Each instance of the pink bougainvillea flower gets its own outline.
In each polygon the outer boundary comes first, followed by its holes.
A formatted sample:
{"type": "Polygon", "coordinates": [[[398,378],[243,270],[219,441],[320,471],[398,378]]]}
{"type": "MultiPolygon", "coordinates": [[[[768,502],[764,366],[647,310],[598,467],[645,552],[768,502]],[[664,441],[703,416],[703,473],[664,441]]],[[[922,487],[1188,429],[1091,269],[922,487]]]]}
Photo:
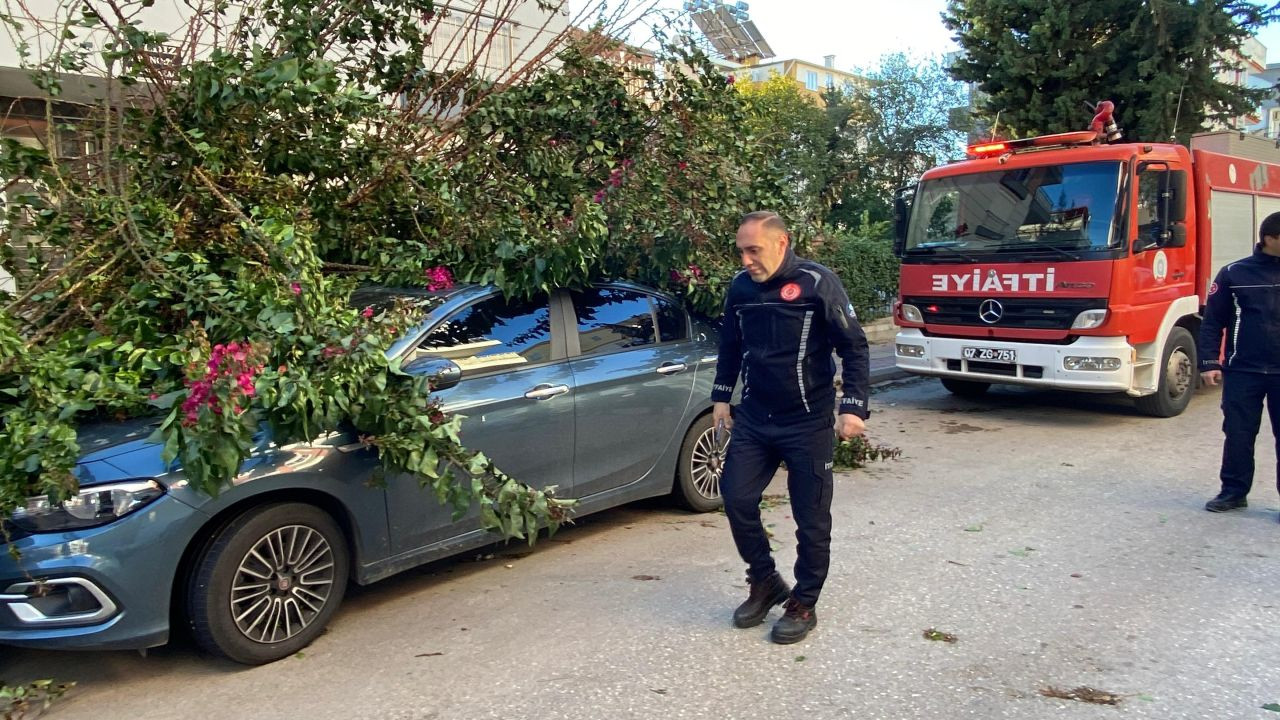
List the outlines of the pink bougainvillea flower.
{"type": "Polygon", "coordinates": [[[427,287],[428,291],[445,290],[453,287],[454,281],[451,272],[445,266],[437,266],[426,270],[427,281],[427,287]]]}
{"type": "Polygon", "coordinates": [[[374,309],[370,306],[366,306],[361,313],[364,318],[372,318],[374,315],[374,309]]]}
{"type": "Polygon", "coordinates": [[[726,83],[730,85],[734,84],[735,82],[735,76],[731,74],[726,77],[726,83]]]}
{"type": "Polygon", "coordinates": [[[300,295],[302,292],[302,288],[300,284],[295,282],[290,285],[291,292],[296,296],[300,295]]]}
{"type": "Polygon", "coordinates": [[[688,163],[685,161],[680,161],[677,165],[679,170],[683,171],[688,169],[688,163]]]}
{"type": "Polygon", "coordinates": [[[606,192],[603,188],[593,195],[593,201],[596,203],[602,203],[606,196],[606,192]]]}
{"type": "Polygon", "coordinates": [[[149,396],[149,400],[156,400],[159,398],[159,394],[152,392],[149,396]]]}

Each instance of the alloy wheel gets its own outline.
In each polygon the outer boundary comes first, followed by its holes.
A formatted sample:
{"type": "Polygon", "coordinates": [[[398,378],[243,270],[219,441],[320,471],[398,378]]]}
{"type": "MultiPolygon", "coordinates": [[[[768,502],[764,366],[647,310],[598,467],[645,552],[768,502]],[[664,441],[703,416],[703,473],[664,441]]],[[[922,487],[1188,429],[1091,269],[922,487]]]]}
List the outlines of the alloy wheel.
{"type": "Polygon", "coordinates": [[[720,495],[720,482],[723,471],[725,457],[730,440],[727,436],[719,445],[715,441],[715,434],[713,428],[708,428],[698,439],[693,449],[690,460],[690,476],[699,495],[708,499],[718,499],[720,495]]]}
{"type": "Polygon", "coordinates": [[[256,642],[267,644],[278,643],[293,637],[310,625],[325,607],[333,590],[334,560],[333,548],[322,534],[307,526],[290,525],[275,529],[259,540],[243,557],[236,571],[231,590],[231,610],[236,626],[244,636],[256,642]]]}

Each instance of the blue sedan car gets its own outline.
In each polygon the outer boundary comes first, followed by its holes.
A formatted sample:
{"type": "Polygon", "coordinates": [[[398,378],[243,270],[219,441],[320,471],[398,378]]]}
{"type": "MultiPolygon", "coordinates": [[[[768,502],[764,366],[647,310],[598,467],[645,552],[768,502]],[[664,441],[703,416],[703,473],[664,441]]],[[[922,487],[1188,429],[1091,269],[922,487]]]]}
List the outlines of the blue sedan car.
{"type": "MultiPolygon", "coordinates": [[[[147,441],[156,419],[108,425],[82,434],[79,495],[59,504],[37,497],[6,521],[19,559],[0,551],[0,643],[41,648],[86,649],[146,648],[167,643],[173,617],[187,623],[202,648],[245,664],[265,663],[296,653],[320,634],[351,581],[364,585],[430,561],[494,542],[475,512],[458,520],[412,477],[391,475],[381,488],[368,482],[378,463],[373,452],[348,434],[332,433],[311,442],[278,447],[266,442],[244,465],[233,486],[213,498],[197,492],[161,460],[161,447],[147,441]]],[[[719,507],[719,477],[724,448],[714,441],[709,398],[717,347],[714,328],[662,293],[624,282],[578,291],[559,291],[532,301],[511,301],[492,288],[466,285],[444,293],[386,289],[361,290],[352,301],[361,306],[415,297],[426,311],[425,319],[389,350],[409,373],[436,374],[445,410],[463,415],[462,441],[492,458],[506,472],[535,487],[557,486],[559,496],[579,499],[578,516],[647,497],[670,494],[688,508],[705,512],[719,507]]]]}

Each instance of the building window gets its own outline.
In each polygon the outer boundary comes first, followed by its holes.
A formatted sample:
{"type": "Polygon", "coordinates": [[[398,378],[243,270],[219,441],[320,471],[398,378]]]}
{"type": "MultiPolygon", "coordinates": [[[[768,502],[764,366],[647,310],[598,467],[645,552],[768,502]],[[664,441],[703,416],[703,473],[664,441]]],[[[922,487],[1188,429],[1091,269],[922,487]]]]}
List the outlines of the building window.
{"type": "Polygon", "coordinates": [[[764,74],[762,70],[753,70],[751,73],[751,78],[752,82],[758,83],[764,81],[764,74]]]}
{"type": "Polygon", "coordinates": [[[825,89],[833,89],[835,85],[833,75],[830,73],[826,73],[824,78],[825,82],[825,89]]]}
{"type": "Polygon", "coordinates": [[[818,73],[815,71],[806,71],[805,80],[805,86],[808,90],[817,92],[818,88],[818,73]]]}

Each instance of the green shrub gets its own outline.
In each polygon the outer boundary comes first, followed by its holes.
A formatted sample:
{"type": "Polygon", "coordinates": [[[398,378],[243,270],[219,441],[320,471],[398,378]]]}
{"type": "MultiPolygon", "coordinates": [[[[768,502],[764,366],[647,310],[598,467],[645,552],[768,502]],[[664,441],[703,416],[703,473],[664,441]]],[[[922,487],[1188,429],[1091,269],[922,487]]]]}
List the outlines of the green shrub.
{"type": "Polygon", "coordinates": [[[892,252],[892,240],[874,237],[862,237],[846,232],[837,232],[824,237],[813,253],[814,259],[832,269],[841,279],[861,321],[866,322],[889,315],[898,291],[899,262],[892,252]]]}

